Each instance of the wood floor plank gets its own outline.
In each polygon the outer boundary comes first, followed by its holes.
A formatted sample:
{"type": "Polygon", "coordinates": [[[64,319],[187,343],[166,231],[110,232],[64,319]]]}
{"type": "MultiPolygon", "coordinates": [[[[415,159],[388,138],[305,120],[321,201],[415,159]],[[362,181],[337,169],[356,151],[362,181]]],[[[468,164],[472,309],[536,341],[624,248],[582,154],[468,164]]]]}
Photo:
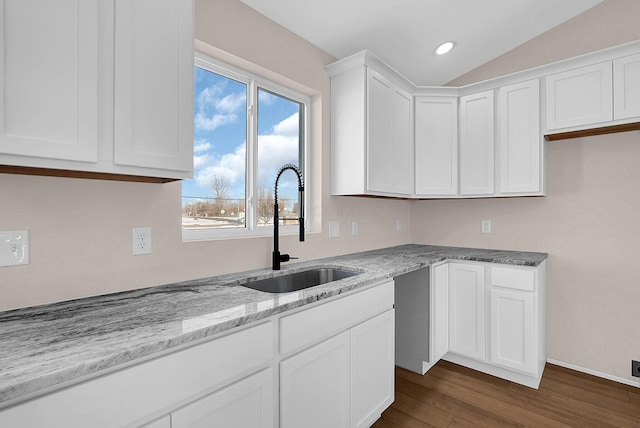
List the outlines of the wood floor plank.
{"type": "Polygon", "coordinates": [[[440,361],[423,376],[396,367],[396,402],[384,412],[380,421],[374,425],[375,428],[400,427],[467,427],[471,428],[520,427],[640,428],[640,389],[557,366],[548,364],[538,390],[516,384],[445,361],[440,361]]]}

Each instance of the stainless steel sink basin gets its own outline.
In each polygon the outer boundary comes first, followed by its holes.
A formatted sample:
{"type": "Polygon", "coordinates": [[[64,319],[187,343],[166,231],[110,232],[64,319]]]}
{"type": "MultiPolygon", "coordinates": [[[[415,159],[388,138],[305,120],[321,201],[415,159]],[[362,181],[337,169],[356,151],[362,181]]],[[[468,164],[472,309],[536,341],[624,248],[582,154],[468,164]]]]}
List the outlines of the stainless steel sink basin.
{"type": "Polygon", "coordinates": [[[341,269],[331,268],[315,268],[308,270],[260,280],[251,281],[242,285],[249,288],[265,292],[274,293],[284,293],[296,291],[323,284],[354,276],[360,273],[341,269]]]}

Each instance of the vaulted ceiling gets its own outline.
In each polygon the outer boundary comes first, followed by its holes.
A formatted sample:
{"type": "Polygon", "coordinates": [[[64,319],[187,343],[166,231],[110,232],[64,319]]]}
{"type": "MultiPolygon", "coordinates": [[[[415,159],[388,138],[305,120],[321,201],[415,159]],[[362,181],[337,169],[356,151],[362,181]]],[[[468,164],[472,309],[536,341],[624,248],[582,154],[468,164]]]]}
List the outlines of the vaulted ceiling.
{"type": "Polygon", "coordinates": [[[520,45],[594,6],[603,0],[240,0],[254,9],[339,59],[365,49],[369,50],[393,67],[416,85],[424,86],[444,84],[520,45]],[[448,54],[441,56],[434,55],[435,48],[444,41],[453,41],[456,47],[448,54]]]}

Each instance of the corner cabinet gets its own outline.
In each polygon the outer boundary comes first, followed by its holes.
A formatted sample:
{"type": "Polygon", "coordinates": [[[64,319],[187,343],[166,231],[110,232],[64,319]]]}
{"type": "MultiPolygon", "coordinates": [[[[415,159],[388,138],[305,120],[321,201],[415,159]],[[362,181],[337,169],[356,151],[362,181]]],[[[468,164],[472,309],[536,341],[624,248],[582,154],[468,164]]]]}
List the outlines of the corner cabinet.
{"type": "Polygon", "coordinates": [[[458,192],[458,101],[457,97],[442,97],[416,96],[415,101],[415,193],[417,197],[430,196],[456,196],[458,192]]]}
{"type": "Polygon", "coordinates": [[[413,193],[413,96],[392,80],[389,71],[385,74],[376,70],[371,62],[377,62],[366,54],[358,54],[327,67],[331,78],[331,195],[368,195],[410,197],[413,193]]]}
{"type": "Polygon", "coordinates": [[[173,179],[188,178],[192,175],[193,116],[193,0],[166,0],[147,2],[119,0],[70,2],[61,4],[38,0],[25,3],[17,0],[0,0],[0,20],[4,24],[0,42],[0,170],[38,168],[44,176],[47,170],[67,170],[92,174],[110,174],[173,179]]]}

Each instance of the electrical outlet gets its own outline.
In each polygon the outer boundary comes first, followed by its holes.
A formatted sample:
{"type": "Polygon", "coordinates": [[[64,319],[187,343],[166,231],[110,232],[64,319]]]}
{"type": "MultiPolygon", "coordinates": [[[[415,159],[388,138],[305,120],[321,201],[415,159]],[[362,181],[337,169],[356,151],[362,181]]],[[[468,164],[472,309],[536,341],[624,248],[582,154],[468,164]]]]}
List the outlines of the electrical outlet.
{"type": "Polygon", "coordinates": [[[359,234],[359,223],[356,221],[352,221],[351,226],[352,224],[352,236],[358,236],[359,234]]]}
{"type": "Polygon", "coordinates": [[[399,219],[397,219],[396,222],[396,230],[398,233],[402,231],[402,221],[399,219]]]}
{"type": "Polygon", "coordinates": [[[634,360],[632,360],[632,376],[636,377],[640,377],[640,361],[634,360]]]}
{"type": "Polygon", "coordinates": [[[134,227],[132,230],[132,254],[137,255],[152,254],[152,242],[151,227],[134,227]]]}
{"type": "Polygon", "coordinates": [[[492,229],[491,224],[491,220],[482,220],[481,223],[481,232],[484,233],[491,233],[492,229]]]}

